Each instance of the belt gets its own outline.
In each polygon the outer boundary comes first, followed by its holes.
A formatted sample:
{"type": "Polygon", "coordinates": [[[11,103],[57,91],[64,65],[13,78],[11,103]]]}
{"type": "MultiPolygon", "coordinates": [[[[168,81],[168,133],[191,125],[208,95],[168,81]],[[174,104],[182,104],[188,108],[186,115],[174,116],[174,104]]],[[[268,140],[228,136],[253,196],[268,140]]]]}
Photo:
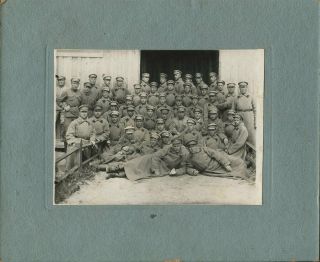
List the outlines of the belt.
{"type": "Polygon", "coordinates": [[[253,111],[253,109],[246,109],[242,110],[236,110],[239,112],[246,112],[253,111]]]}

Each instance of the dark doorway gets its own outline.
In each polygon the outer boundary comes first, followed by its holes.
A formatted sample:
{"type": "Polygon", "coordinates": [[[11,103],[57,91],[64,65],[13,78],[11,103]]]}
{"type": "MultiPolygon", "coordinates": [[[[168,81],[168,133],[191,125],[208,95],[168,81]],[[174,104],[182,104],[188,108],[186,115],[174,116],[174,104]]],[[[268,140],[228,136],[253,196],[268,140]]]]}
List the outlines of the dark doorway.
{"type": "Polygon", "coordinates": [[[180,51],[172,50],[141,50],[141,63],[140,67],[141,73],[146,72],[150,73],[151,75],[150,81],[154,81],[159,82],[159,73],[163,72],[167,74],[169,79],[173,79],[173,70],[178,69],[182,71],[182,77],[187,73],[193,74],[193,79],[196,72],[202,73],[203,79],[207,84],[209,81],[209,72],[219,72],[219,51],[217,50],[204,51],[198,50],[178,50],[180,51]]]}

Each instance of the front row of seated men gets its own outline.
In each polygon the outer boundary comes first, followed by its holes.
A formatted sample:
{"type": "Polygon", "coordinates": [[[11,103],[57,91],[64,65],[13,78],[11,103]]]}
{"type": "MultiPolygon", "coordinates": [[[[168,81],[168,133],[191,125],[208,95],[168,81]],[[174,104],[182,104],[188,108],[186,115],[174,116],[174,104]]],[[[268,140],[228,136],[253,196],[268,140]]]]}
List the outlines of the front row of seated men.
{"type": "MultiPolygon", "coordinates": [[[[109,121],[103,116],[103,108],[96,104],[92,117],[88,118],[89,107],[82,104],[79,108],[79,117],[70,123],[66,135],[69,152],[74,149],[79,147],[81,141],[84,148],[83,154],[88,157],[91,145],[99,150],[100,159],[90,164],[99,170],[107,171],[107,178],[116,177],[126,177],[131,180],[136,180],[149,177],[169,175],[173,176],[186,174],[193,175],[199,174],[247,179],[247,171],[245,161],[248,132],[240,115],[231,110],[228,111],[226,122],[222,122],[218,116],[218,109],[212,105],[207,112],[208,117],[205,124],[196,117],[197,111],[202,109],[194,108],[194,118],[186,116],[186,107],[178,106],[176,116],[168,112],[167,108],[161,108],[162,118],[156,118],[154,128],[150,130],[145,128],[149,121],[154,118],[155,113],[153,109],[145,116],[128,112],[129,121],[120,118],[120,111],[111,111],[109,121]]],[[[67,160],[67,171],[71,168],[79,158],[74,155],[70,155],[67,160]]]]}

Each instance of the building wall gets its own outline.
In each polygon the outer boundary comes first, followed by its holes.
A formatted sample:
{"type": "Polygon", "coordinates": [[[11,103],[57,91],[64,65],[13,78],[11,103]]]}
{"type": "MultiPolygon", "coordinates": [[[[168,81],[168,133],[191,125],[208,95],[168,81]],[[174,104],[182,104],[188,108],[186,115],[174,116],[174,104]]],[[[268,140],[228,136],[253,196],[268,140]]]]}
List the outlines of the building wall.
{"type": "Polygon", "coordinates": [[[63,75],[67,78],[66,84],[70,87],[70,79],[73,77],[77,77],[81,79],[81,88],[83,83],[88,81],[88,74],[94,73],[98,75],[97,82],[99,86],[103,83],[102,76],[104,74],[112,76],[112,83],[118,75],[124,77],[129,89],[133,89],[133,84],[139,83],[140,69],[140,50],[65,50],[56,50],[56,62],[55,66],[56,74],[63,75]]]}

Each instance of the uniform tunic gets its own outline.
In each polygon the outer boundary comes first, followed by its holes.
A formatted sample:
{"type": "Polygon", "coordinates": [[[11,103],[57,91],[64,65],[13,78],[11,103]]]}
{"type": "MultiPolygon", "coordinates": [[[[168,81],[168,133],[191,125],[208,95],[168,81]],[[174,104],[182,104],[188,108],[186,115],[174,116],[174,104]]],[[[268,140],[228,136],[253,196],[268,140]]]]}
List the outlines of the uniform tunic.
{"type": "Polygon", "coordinates": [[[118,143],[119,139],[120,139],[124,132],[124,127],[121,123],[117,122],[118,123],[112,123],[110,120],[109,124],[110,136],[110,142],[111,146],[113,146],[118,143]]]}
{"type": "Polygon", "coordinates": [[[200,83],[196,85],[197,93],[200,97],[201,95],[201,91],[202,87],[208,87],[206,83],[203,81],[200,82],[200,83]]]}
{"type": "Polygon", "coordinates": [[[118,102],[120,104],[124,104],[126,100],[126,95],[130,94],[130,93],[126,86],[120,86],[122,87],[116,86],[114,86],[113,90],[113,94],[114,100],[118,102]]]}
{"type": "Polygon", "coordinates": [[[244,94],[246,95],[239,95],[236,100],[235,103],[235,110],[242,116],[243,120],[244,123],[247,129],[249,134],[248,141],[255,145],[255,140],[256,112],[256,107],[255,102],[252,96],[248,94],[244,94]]]}
{"type": "Polygon", "coordinates": [[[145,116],[147,113],[147,104],[142,104],[138,105],[135,109],[136,112],[141,115],[145,116]]]}
{"type": "Polygon", "coordinates": [[[156,126],[156,118],[155,116],[151,117],[147,116],[144,119],[144,128],[145,128],[150,131],[150,130],[154,130],[156,126]]]}
{"type": "Polygon", "coordinates": [[[183,119],[174,118],[170,126],[169,130],[175,130],[179,133],[183,132],[187,127],[188,126],[187,123],[188,117],[185,116],[183,119]]]}
{"type": "Polygon", "coordinates": [[[88,105],[88,117],[91,117],[94,109],[94,107],[98,98],[98,92],[93,89],[91,89],[87,92],[84,90],[81,91],[81,105],[88,105]]]}
{"type": "Polygon", "coordinates": [[[166,92],[167,90],[167,86],[166,82],[164,83],[159,85],[158,92],[166,92]]]}
{"type": "Polygon", "coordinates": [[[109,110],[111,101],[110,98],[105,98],[103,97],[99,99],[96,103],[96,105],[98,105],[102,107],[103,113],[104,113],[109,110]]]}
{"type": "Polygon", "coordinates": [[[175,92],[178,94],[183,94],[184,92],[184,82],[181,77],[180,79],[179,77],[179,79],[175,81],[174,88],[175,86],[175,92]]]}
{"type": "Polygon", "coordinates": [[[149,84],[150,83],[147,83],[143,81],[141,81],[140,84],[142,92],[146,92],[148,95],[150,92],[151,88],[149,84]]]}
{"type": "Polygon", "coordinates": [[[200,148],[200,152],[196,153],[190,153],[190,156],[187,161],[187,171],[190,175],[194,169],[199,171],[201,174],[209,176],[228,177],[232,177],[247,178],[247,172],[246,167],[244,161],[238,158],[233,157],[229,156],[222,151],[219,151],[205,147],[200,148]],[[225,168],[227,165],[231,165],[232,171],[228,172],[225,168]]]}
{"type": "Polygon", "coordinates": [[[198,104],[203,110],[205,105],[206,104],[207,104],[209,100],[209,99],[208,95],[200,95],[199,98],[198,104]]]}
{"type": "Polygon", "coordinates": [[[145,141],[149,141],[150,139],[149,133],[148,130],[142,127],[140,128],[136,128],[133,134],[135,135],[133,135],[135,139],[138,143],[141,143],[145,141]]]}
{"type": "Polygon", "coordinates": [[[149,141],[144,141],[146,142],[143,142],[140,150],[141,150],[140,154],[142,155],[151,154],[156,152],[161,149],[159,145],[151,146],[151,145],[149,141]]]}
{"type": "Polygon", "coordinates": [[[102,118],[104,117],[97,118],[94,116],[89,119],[89,120],[92,124],[95,130],[96,135],[96,139],[102,141],[107,140],[109,137],[110,132],[109,128],[109,124],[106,119],[102,118]]]}
{"type": "Polygon", "coordinates": [[[188,94],[184,94],[182,97],[182,102],[183,106],[188,107],[192,104],[192,94],[190,93],[188,94]]]}
{"type": "Polygon", "coordinates": [[[133,97],[133,104],[135,107],[139,105],[140,103],[140,96],[136,94],[134,94],[133,97]]]}
{"type": "Polygon", "coordinates": [[[172,91],[167,91],[166,96],[166,101],[167,105],[171,107],[174,106],[175,102],[176,93],[173,89],[172,91]]]}
{"type": "Polygon", "coordinates": [[[208,126],[209,124],[214,123],[216,124],[216,130],[217,134],[220,138],[222,140],[226,138],[226,136],[224,132],[224,124],[222,120],[218,118],[217,118],[214,120],[208,119],[205,125],[204,131],[203,129],[204,134],[207,134],[208,126]]]}
{"type": "Polygon", "coordinates": [[[246,142],[248,138],[248,132],[246,128],[243,123],[240,123],[239,126],[236,126],[233,131],[232,134],[232,136],[230,140],[230,143],[227,149],[227,153],[230,155],[244,159],[245,159],[246,155],[246,142]]]}
{"type": "Polygon", "coordinates": [[[213,136],[209,136],[209,135],[203,138],[202,143],[203,146],[213,149],[218,150],[224,150],[225,146],[223,142],[220,137],[216,134],[213,136]]]}
{"type": "Polygon", "coordinates": [[[120,123],[125,127],[130,126],[134,126],[135,122],[135,115],[134,115],[131,117],[127,115],[128,116],[125,116],[120,119],[120,123]]]}
{"type": "Polygon", "coordinates": [[[148,96],[148,104],[153,106],[157,106],[159,102],[159,93],[157,92],[153,93],[150,93],[148,96]]]}
{"type": "Polygon", "coordinates": [[[221,116],[224,121],[227,121],[228,110],[233,109],[234,109],[234,107],[236,96],[237,95],[233,94],[228,93],[225,97],[225,101],[221,103],[217,104],[217,107],[221,113],[221,116]]]}

